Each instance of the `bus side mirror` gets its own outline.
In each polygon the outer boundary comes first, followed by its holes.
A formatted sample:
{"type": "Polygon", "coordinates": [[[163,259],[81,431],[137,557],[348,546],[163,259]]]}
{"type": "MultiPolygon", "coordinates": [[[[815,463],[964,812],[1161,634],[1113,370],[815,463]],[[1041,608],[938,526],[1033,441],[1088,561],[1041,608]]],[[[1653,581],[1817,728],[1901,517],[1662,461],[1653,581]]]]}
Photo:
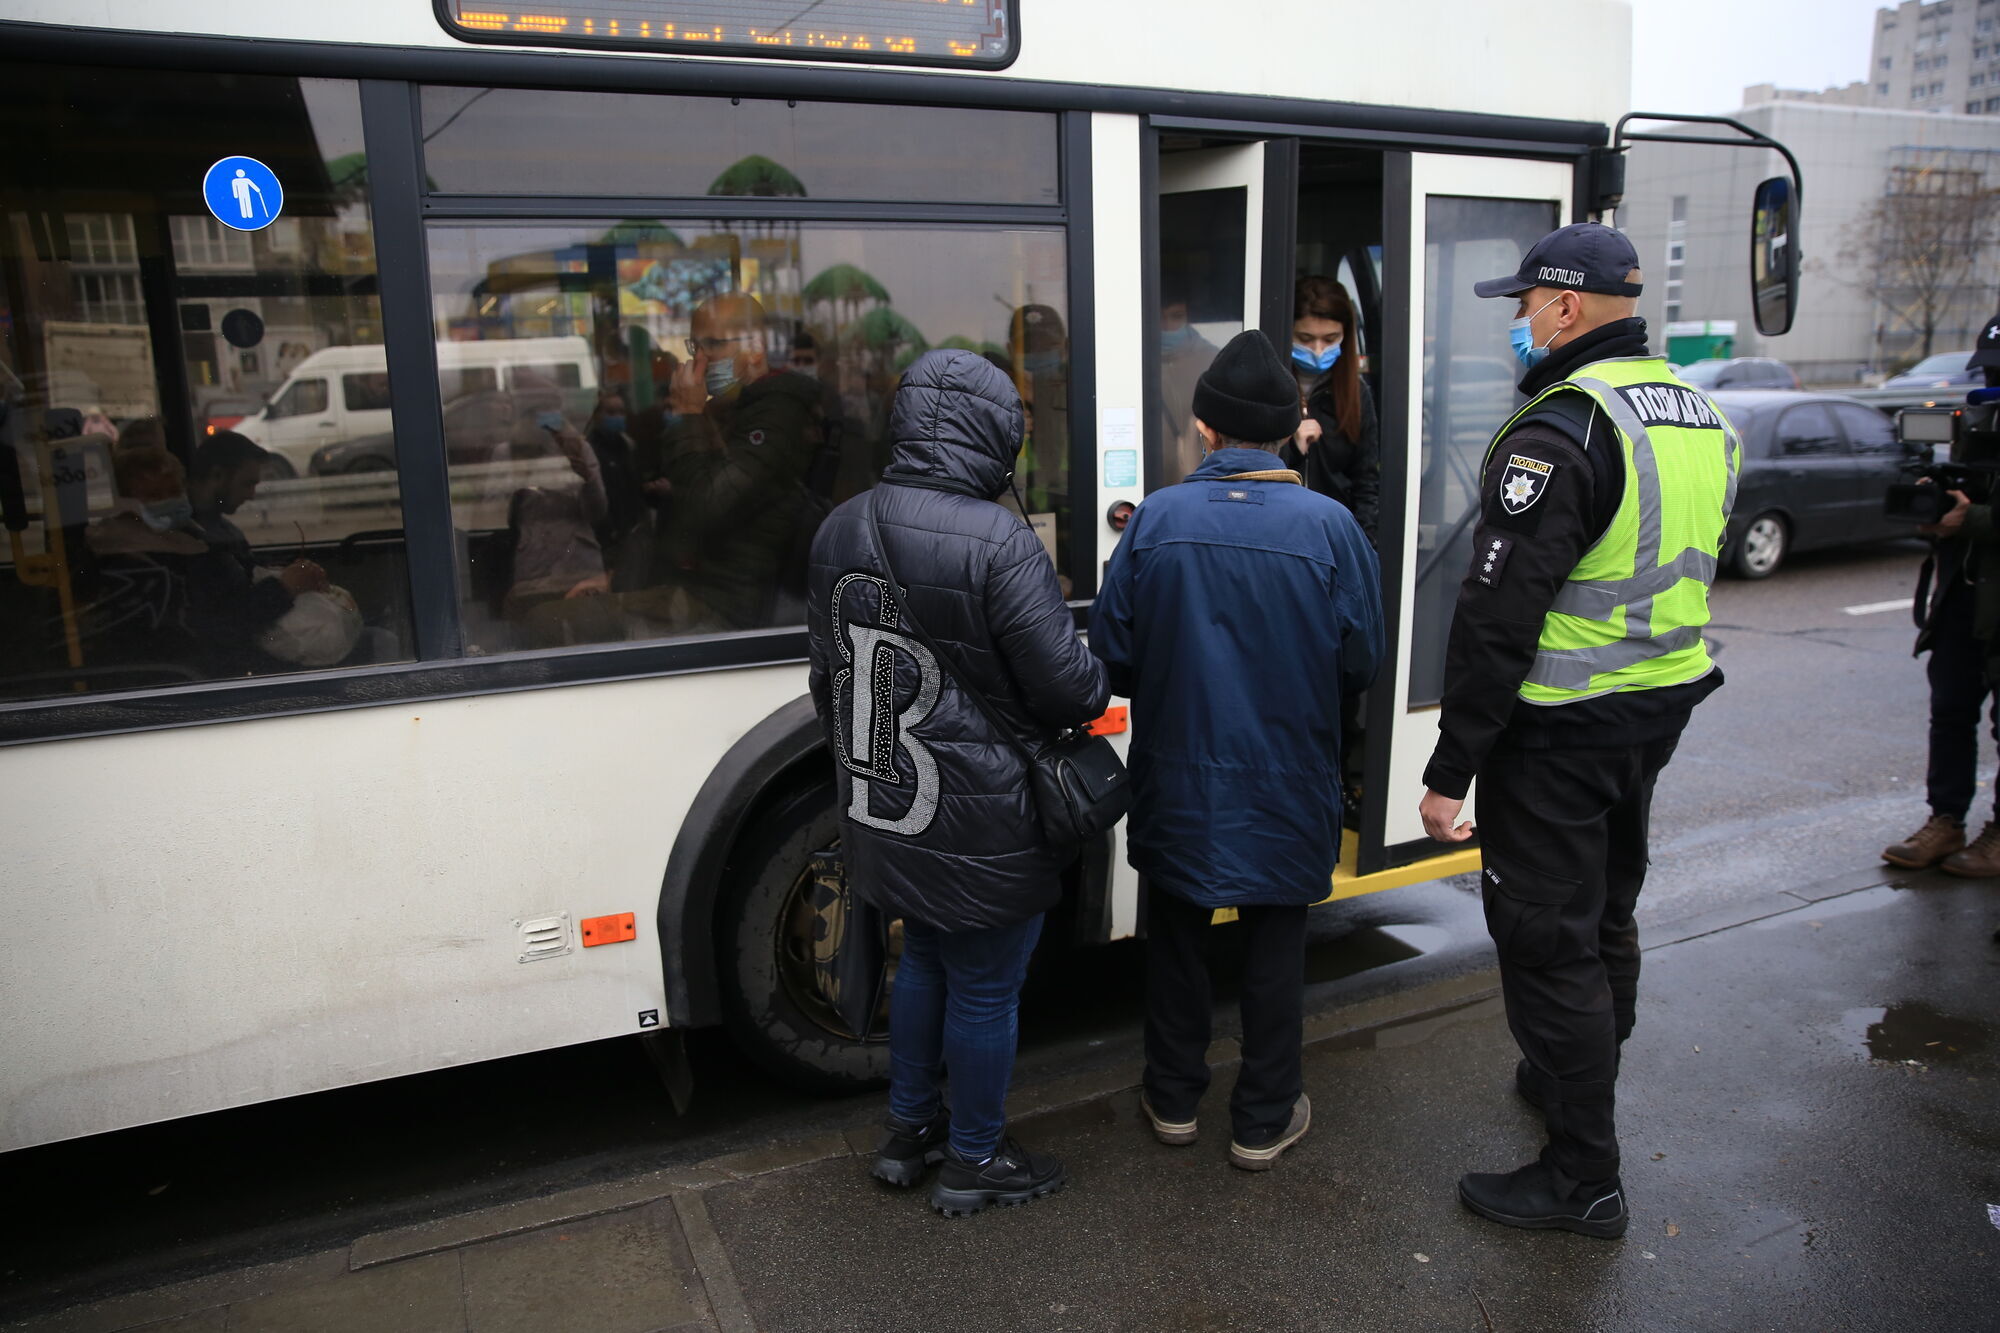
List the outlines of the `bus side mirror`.
{"type": "Polygon", "coordinates": [[[1797,197],[1792,180],[1783,176],[1764,180],[1756,189],[1753,208],[1751,256],[1751,273],[1754,319],[1760,332],[1768,336],[1784,335],[1791,329],[1797,305],[1799,265],[1797,197]]]}

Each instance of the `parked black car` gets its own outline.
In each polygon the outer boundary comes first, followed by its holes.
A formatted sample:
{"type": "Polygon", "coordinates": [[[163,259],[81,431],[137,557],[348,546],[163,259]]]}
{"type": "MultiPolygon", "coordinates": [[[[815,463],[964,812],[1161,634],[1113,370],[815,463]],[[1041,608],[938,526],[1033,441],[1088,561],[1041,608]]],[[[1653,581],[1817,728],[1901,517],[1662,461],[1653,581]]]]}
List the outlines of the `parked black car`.
{"type": "Polygon", "coordinates": [[[1984,386],[1983,371],[1966,368],[1973,353],[1972,348],[1935,354],[1920,361],[1909,369],[1885,380],[1882,388],[1916,387],[1939,388],[1984,386]]]}
{"type": "Polygon", "coordinates": [[[1904,454],[1890,420],[1877,410],[1838,395],[1775,391],[1723,391],[1711,395],[1742,437],[1745,454],[1737,498],[1722,549],[1722,566],[1749,580],[1769,577],[1792,551],[1857,544],[1915,535],[1911,525],[1883,517],[1886,488],[1899,479],[1904,454]]]}
{"type": "Polygon", "coordinates": [[[1742,358],[1700,360],[1678,370],[1678,375],[1685,382],[1708,391],[1758,389],[1797,390],[1801,388],[1799,377],[1786,363],[1772,358],[1746,357],[1742,358]]]}

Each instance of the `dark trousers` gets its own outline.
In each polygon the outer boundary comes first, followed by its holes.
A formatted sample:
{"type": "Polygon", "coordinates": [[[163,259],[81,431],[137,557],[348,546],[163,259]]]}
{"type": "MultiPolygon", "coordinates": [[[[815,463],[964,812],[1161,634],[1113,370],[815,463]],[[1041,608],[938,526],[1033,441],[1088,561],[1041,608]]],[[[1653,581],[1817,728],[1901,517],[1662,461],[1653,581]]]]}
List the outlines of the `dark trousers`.
{"type": "Polygon", "coordinates": [[[1544,1097],[1548,1140],[1542,1160],[1580,1182],[1601,1182],[1619,1174],[1613,1099],[1621,1044],[1633,1029],[1640,958],[1634,911],[1647,869],[1650,808],[1656,780],[1678,744],[1678,737],[1614,750],[1495,750],[1479,773],[1477,813],[1484,869],[1482,888],[1488,926],[1498,952],[1508,1024],[1544,1097]]]}
{"type": "MultiPolygon", "coordinates": [[[[1283,1133],[1302,1090],[1302,1024],[1306,907],[1248,906],[1238,909],[1246,957],[1241,996],[1242,1060],[1231,1100],[1233,1141],[1249,1148],[1267,1144],[1283,1133]]],[[[1211,1038],[1212,995],[1207,953],[1213,911],[1153,887],[1147,897],[1148,964],[1144,1086],[1149,1103],[1160,1116],[1175,1121],[1192,1119],[1211,1078],[1206,1054],[1211,1038]]]]}
{"type": "Polygon", "coordinates": [[[1933,812],[1963,821],[1970,810],[1976,791],[1979,731],[1982,710],[1988,714],[1990,732],[2000,741],[2000,699],[1986,676],[1986,648],[1972,633],[1973,610],[1971,592],[1961,585],[1950,588],[1936,610],[1927,669],[1930,691],[1930,715],[1926,797],[1933,812]]]}

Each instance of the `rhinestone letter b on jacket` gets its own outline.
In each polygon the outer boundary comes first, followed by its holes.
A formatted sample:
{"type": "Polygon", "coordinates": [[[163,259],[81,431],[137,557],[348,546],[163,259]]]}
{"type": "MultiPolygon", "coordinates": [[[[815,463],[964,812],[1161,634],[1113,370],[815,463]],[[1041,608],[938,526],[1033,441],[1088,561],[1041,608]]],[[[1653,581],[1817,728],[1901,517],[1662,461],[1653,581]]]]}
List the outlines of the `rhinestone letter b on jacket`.
{"type": "Polygon", "coordinates": [[[903,836],[919,836],[930,826],[937,812],[939,783],[936,759],[910,732],[934,710],[941,689],[941,671],[927,646],[897,631],[899,616],[888,582],[871,574],[851,573],[837,581],[831,596],[832,635],[847,666],[834,675],[835,735],[842,765],[852,776],[852,795],[847,816],[868,827],[903,836]],[[874,784],[909,790],[911,784],[898,769],[897,750],[908,756],[915,788],[904,814],[893,818],[877,815],[873,810],[874,784]],[[905,654],[918,669],[918,686],[909,706],[898,713],[895,708],[896,654],[905,654]],[[849,591],[860,592],[858,584],[876,589],[881,625],[858,623],[849,591]]]}

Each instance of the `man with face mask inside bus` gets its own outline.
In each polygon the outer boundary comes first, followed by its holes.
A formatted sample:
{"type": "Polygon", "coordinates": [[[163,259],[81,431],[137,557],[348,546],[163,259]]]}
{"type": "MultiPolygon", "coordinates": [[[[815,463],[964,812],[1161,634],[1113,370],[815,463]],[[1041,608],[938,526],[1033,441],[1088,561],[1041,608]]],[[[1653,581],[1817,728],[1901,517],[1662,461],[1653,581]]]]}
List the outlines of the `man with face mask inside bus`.
{"type": "Polygon", "coordinates": [[[727,292],[710,298],[693,313],[687,359],[675,370],[670,384],[664,455],[671,497],[661,538],[678,579],[697,602],[707,624],[681,628],[748,629],[802,621],[805,559],[814,531],[831,505],[813,486],[816,457],[825,440],[819,382],[768,362],[766,314],[752,295],[727,292]]]}
{"type": "Polygon", "coordinates": [[[1486,456],[1472,566],[1461,587],[1448,642],[1438,744],[1426,770],[1419,816],[1432,838],[1463,842],[1474,830],[1458,820],[1473,777],[1478,777],[1484,913],[1496,946],[1508,1023],[1522,1054],[1516,1088],[1543,1113],[1549,1139],[1538,1159],[1512,1172],[1464,1175],[1459,1195],[1466,1208],[1500,1223],[1615,1238],[1629,1224],[1612,1109],[1622,1044],[1633,1028],[1640,959],[1634,911],[1646,872],[1651,795],[1695,706],[1722,683],[1701,632],[1743,451],[1717,407],[1647,351],[1636,251],[1620,232],[1592,223],[1551,232],[1528,251],[1516,274],[1477,283],[1476,295],[1518,299],[1509,339],[1526,372],[1518,387],[1532,400],[1501,428],[1486,456]]]}

